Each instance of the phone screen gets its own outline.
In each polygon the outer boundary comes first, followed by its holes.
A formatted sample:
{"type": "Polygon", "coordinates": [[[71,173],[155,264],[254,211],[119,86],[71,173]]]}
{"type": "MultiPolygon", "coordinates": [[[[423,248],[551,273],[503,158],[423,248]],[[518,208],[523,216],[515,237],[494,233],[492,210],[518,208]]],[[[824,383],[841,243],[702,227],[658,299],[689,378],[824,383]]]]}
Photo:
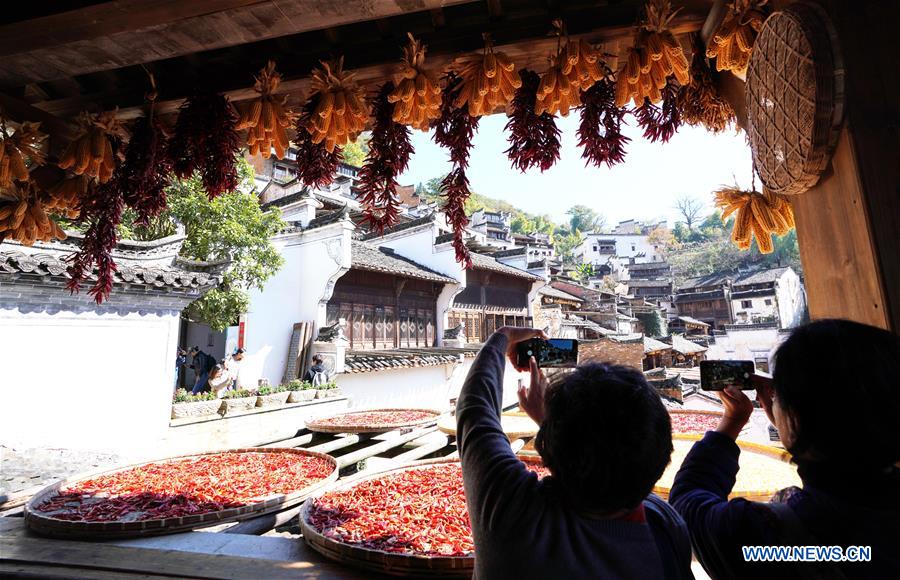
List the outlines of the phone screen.
{"type": "Polygon", "coordinates": [[[700,361],[701,389],[709,391],[719,391],[728,386],[735,386],[743,390],[753,390],[752,377],[755,372],[755,367],[753,361],[733,360],[700,361]]]}
{"type": "Polygon", "coordinates": [[[534,356],[539,367],[546,368],[573,367],[577,366],[578,350],[578,341],[574,339],[533,339],[522,343],[518,347],[518,360],[519,366],[524,368],[528,366],[530,357],[534,356]]]}

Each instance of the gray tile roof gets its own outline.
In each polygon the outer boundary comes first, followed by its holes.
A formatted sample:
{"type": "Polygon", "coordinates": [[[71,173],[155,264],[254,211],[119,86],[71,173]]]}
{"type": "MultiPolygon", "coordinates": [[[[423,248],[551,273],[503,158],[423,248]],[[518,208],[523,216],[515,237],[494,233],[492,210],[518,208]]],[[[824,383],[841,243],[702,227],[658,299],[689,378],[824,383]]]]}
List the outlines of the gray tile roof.
{"type": "Polygon", "coordinates": [[[496,258],[502,257],[506,257],[525,254],[527,251],[527,247],[523,246],[521,247],[513,248],[494,252],[490,255],[496,258]]]}
{"type": "Polygon", "coordinates": [[[716,273],[684,280],[678,287],[679,290],[683,290],[711,286],[720,286],[730,279],[729,275],[721,273],[716,273]]]}
{"type": "Polygon", "coordinates": [[[472,262],[475,269],[489,270],[508,275],[522,278],[534,281],[542,279],[541,278],[526,271],[502,263],[498,261],[493,257],[471,251],[472,262]]]}
{"type": "Polygon", "coordinates": [[[710,326],[709,324],[689,316],[683,316],[677,316],[677,319],[690,324],[700,325],[708,327],[710,326]]]}
{"type": "Polygon", "coordinates": [[[672,284],[672,280],[654,280],[633,279],[622,282],[630,288],[662,287],[666,287],[672,284]]]}
{"type": "Polygon", "coordinates": [[[644,347],[644,353],[658,352],[664,350],[671,350],[672,346],[670,345],[650,337],[645,336],[643,337],[644,347]]]}
{"type": "Polygon", "coordinates": [[[742,274],[734,279],[734,286],[744,285],[768,283],[774,282],[778,279],[787,271],[791,269],[790,267],[781,267],[742,274]]]}
{"type": "Polygon", "coordinates": [[[348,351],[345,360],[345,373],[360,373],[407,368],[431,366],[459,363],[460,357],[469,358],[474,357],[479,349],[453,348],[424,348],[422,349],[405,349],[358,351],[348,351]]]}
{"type": "Polygon", "coordinates": [[[389,228],[385,228],[382,234],[373,231],[365,234],[362,239],[369,240],[422,225],[433,223],[435,218],[433,212],[416,219],[410,219],[401,217],[401,222],[389,228]],[[402,221],[403,219],[407,219],[407,221],[402,221]]]}
{"type": "Polygon", "coordinates": [[[381,248],[365,242],[354,240],[351,246],[351,267],[355,269],[394,274],[405,277],[444,283],[457,283],[457,280],[439,273],[400,255],[387,248],[381,248]]]}
{"type": "Polygon", "coordinates": [[[583,302],[583,299],[563,291],[555,288],[549,285],[547,285],[538,290],[540,294],[560,299],[579,302],[583,302]]]}

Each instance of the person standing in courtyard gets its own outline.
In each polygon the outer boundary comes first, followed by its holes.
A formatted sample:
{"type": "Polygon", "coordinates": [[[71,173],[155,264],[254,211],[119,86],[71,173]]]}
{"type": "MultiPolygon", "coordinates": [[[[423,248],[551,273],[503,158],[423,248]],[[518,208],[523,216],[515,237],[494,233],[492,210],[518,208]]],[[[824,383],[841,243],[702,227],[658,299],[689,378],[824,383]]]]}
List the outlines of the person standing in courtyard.
{"type": "Polygon", "coordinates": [[[204,352],[197,346],[193,346],[190,352],[192,359],[191,367],[194,371],[196,379],[192,390],[192,394],[198,394],[209,390],[208,381],[210,371],[215,367],[216,363],[215,358],[204,352]]]}
{"type": "Polygon", "coordinates": [[[327,383],[328,381],[328,375],[326,367],[324,365],[324,358],[319,354],[315,354],[312,359],[313,365],[309,368],[304,376],[304,381],[308,382],[315,386],[327,383]]]}
{"type": "Polygon", "coordinates": [[[524,578],[568,579],[597,578],[673,579],[692,578],[690,542],[687,529],[676,511],[650,492],[668,464],[673,449],[670,419],[659,397],[637,369],[605,364],[587,364],[561,376],[550,385],[532,357],[530,389],[519,391],[520,407],[540,425],[535,445],[551,475],[539,480],[514,454],[500,424],[505,365],[508,356],[515,366],[517,344],[544,334],[536,329],[503,327],[488,339],[473,364],[457,401],[457,437],[468,509],[476,551],[475,577],[481,579],[524,578]]]}
{"type": "Polygon", "coordinates": [[[241,378],[241,370],[245,352],[243,348],[236,348],[233,354],[228,356],[224,361],[224,367],[231,380],[230,389],[239,390],[244,388],[241,378]]]}

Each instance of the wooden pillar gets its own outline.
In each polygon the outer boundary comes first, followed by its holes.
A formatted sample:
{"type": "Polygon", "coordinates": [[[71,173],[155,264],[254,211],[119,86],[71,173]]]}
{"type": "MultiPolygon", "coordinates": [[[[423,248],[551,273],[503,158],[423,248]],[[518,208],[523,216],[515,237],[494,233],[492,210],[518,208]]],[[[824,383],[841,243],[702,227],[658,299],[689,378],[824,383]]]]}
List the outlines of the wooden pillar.
{"type": "Polygon", "coordinates": [[[394,302],[395,310],[394,339],[394,347],[398,349],[401,345],[400,329],[402,322],[400,306],[400,296],[406,283],[405,279],[398,278],[395,279],[394,290],[395,298],[394,302]]]}
{"type": "Polygon", "coordinates": [[[900,19],[900,3],[871,0],[850,1],[822,0],[823,5],[837,29],[846,73],[845,123],[829,172],[822,177],[817,185],[796,199],[794,206],[811,318],[840,317],[898,331],[900,327],[900,66],[896,57],[900,52],[896,26],[900,19]]]}

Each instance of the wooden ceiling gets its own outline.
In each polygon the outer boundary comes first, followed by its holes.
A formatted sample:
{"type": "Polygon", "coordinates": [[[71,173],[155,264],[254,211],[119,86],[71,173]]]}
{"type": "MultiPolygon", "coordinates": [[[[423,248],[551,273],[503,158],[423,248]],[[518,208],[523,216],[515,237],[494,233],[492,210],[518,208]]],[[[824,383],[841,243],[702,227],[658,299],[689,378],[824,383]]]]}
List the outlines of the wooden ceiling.
{"type": "MultiPolygon", "coordinates": [[[[617,53],[619,40],[630,40],[644,0],[153,0],[118,0],[105,2],[71,1],[25,4],[5,14],[0,24],[0,107],[14,120],[42,120],[50,130],[63,131],[71,118],[83,109],[95,111],[119,107],[121,118],[140,116],[148,83],[147,71],[154,73],[159,89],[158,111],[171,114],[197,85],[226,93],[234,102],[253,97],[253,74],[273,58],[286,79],[281,87],[298,104],[305,96],[308,72],[323,58],[345,55],[346,68],[358,71],[358,81],[372,88],[394,75],[408,31],[429,45],[428,62],[435,67],[447,65],[461,53],[481,49],[485,32],[520,65],[542,71],[557,42],[550,34],[553,19],[562,19],[572,37],[584,36],[617,53]]],[[[683,7],[673,27],[678,34],[700,30],[713,0],[679,0],[674,3],[683,7]]]]}

